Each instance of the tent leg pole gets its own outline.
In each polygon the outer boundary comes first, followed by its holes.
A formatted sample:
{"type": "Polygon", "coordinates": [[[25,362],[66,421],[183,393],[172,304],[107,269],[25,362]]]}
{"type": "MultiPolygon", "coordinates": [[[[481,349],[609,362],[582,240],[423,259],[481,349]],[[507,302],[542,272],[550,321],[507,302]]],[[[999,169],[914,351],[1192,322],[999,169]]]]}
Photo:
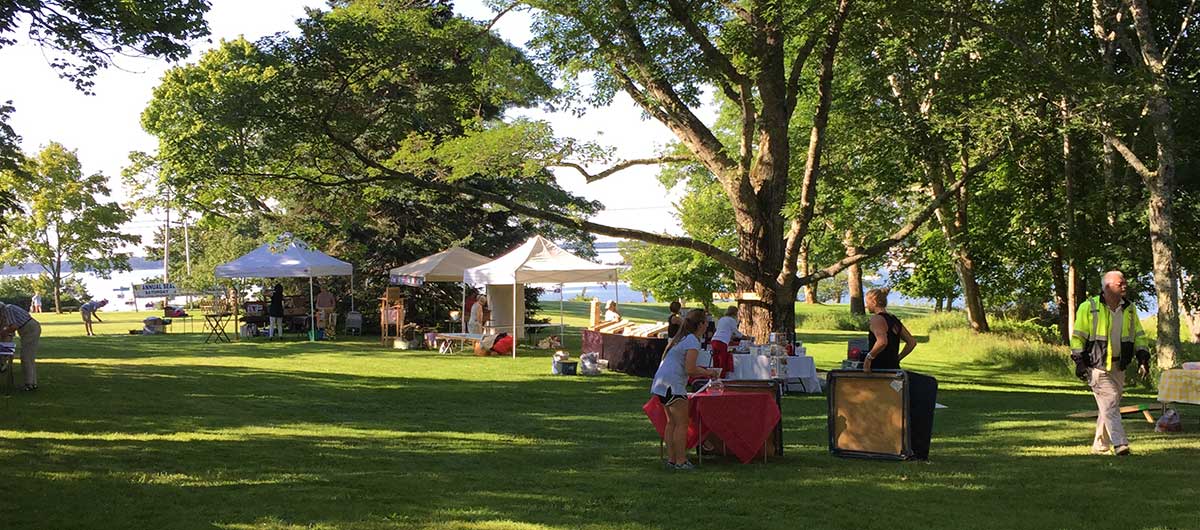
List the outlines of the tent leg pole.
{"type": "Polygon", "coordinates": [[[560,283],[559,285],[560,299],[560,333],[559,335],[560,343],[565,340],[564,313],[564,284],[560,283]]]}
{"type": "Polygon", "coordinates": [[[517,313],[517,283],[514,282],[513,287],[513,322],[512,326],[513,332],[513,339],[512,358],[515,359],[517,352],[517,346],[519,342],[519,336],[517,333],[517,324],[518,320],[517,313]]]}
{"type": "Polygon", "coordinates": [[[309,275],[310,285],[310,329],[309,338],[310,342],[315,341],[316,335],[316,326],[315,303],[313,295],[314,290],[313,285],[313,277],[309,275]]]}
{"type": "Polygon", "coordinates": [[[460,321],[461,333],[467,333],[467,318],[469,318],[470,308],[466,308],[467,284],[464,280],[463,284],[462,295],[462,300],[460,306],[462,312],[460,315],[460,321]]]}

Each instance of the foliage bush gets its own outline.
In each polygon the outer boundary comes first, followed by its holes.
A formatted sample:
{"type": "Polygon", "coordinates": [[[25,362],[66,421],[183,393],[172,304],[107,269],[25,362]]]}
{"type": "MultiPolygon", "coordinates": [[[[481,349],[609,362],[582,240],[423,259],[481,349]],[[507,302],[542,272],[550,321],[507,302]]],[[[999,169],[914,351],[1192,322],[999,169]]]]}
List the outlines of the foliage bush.
{"type": "Polygon", "coordinates": [[[1066,377],[1074,377],[1074,366],[1071,362],[1065,348],[1026,339],[1009,339],[987,345],[981,360],[985,363],[1007,371],[1020,372],[1039,372],[1066,377]]]}
{"type": "Polygon", "coordinates": [[[995,319],[990,323],[992,331],[1016,339],[1055,345],[1060,343],[1056,325],[1043,325],[1035,319],[1021,320],[995,319]]]}
{"type": "Polygon", "coordinates": [[[798,314],[796,318],[797,329],[831,329],[843,331],[860,331],[865,332],[869,330],[869,315],[852,315],[848,313],[836,313],[798,314]]]}

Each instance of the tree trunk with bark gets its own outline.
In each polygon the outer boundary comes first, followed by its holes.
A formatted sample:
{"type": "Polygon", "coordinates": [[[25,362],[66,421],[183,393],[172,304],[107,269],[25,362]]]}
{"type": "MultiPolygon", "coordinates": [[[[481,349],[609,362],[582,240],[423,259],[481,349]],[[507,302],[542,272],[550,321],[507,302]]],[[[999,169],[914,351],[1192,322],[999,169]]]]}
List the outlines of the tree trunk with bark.
{"type": "MultiPolygon", "coordinates": [[[[964,186],[957,195],[954,207],[944,204],[938,208],[936,216],[949,245],[954,267],[963,292],[964,305],[971,328],[977,332],[986,332],[990,331],[986,316],[980,288],[976,279],[976,264],[967,246],[965,232],[969,199],[964,186]]],[[[936,168],[930,172],[931,177],[930,196],[939,196],[945,192],[943,181],[936,168]]],[[[949,167],[942,166],[944,171],[949,172],[949,167]]]]}
{"type": "MultiPolygon", "coordinates": [[[[801,276],[807,276],[811,274],[812,270],[810,262],[810,251],[808,243],[804,243],[801,247],[799,256],[801,276]]],[[[804,303],[807,305],[814,305],[818,303],[817,296],[818,281],[813,281],[804,284],[802,288],[804,293],[804,303]]]]}
{"type": "MultiPolygon", "coordinates": [[[[1122,47],[1131,57],[1131,64],[1150,81],[1144,88],[1146,100],[1142,115],[1154,134],[1156,168],[1150,169],[1134,151],[1111,130],[1102,130],[1105,143],[1119,154],[1141,178],[1149,193],[1148,212],[1153,270],[1158,307],[1157,330],[1157,354],[1159,367],[1175,367],[1180,347],[1178,279],[1178,260],[1173,230],[1172,205],[1177,153],[1177,145],[1173,124],[1170,75],[1166,66],[1176,48],[1172,45],[1162,52],[1156,37],[1152,13],[1146,0],[1123,0],[1120,6],[1108,0],[1093,0],[1093,23],[1106,60],[1106,67],[1111,69],[1111,51],[1117,49],[1117,41],[1121,40],[1122,47]],[[1128,24],[1112,19],[1124,9],[1128,10],[1137,44],[1135,49],[1129,46],[1128,24]]],[[[1185,20],[1175,42],[1187,32],[1190,20],[1185,20]]]]}
{"type": "Polygon", "coordinates": [[[1059,337],[1063,344],[1069,344],[1070,337],[1072,332],[1074,307],[1071,306],[1068,300],[1068,293],[1069,289],[1064,271],[1065,266],[1061,246],[1056,246],[1051,255],[1051,273],[1054,291],[1054,302],[1057,308],[1058,318],[1059,337]]]}
{"type": "MultiPolygon", "coordinates": [[[[865,315],[866,312],[864,300],[863,277],[861,266],[856,263],[847,268],[849,299],[849,307],[851,315],[865,315]]],[[[859,253],[860,249],[857,245],[853,230],[847,230],[844,239],[844,244],[847,256],[853,256],[859,253]]]]}

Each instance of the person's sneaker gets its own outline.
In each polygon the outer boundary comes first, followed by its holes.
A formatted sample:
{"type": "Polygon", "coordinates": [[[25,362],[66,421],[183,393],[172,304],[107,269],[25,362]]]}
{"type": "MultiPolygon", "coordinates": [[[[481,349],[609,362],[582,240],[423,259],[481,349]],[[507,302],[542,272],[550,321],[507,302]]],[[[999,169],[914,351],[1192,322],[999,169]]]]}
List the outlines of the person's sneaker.
{"type": "Polygon", "coordinates": [[[1091,450],[1091,455],[1111,455],[1112,451],[1111,448],[1099,449],[1093,447],[1091,450]]]}
{"type": "Polygon", "coordinates": [[[679,470],[684,470],[689,471],[695,469],[695,465],[690,461],[686,461],[681,464],[674,464],[674,469],[679,470]]]}
{"type": "Polygon", "coordinates": [[[36,391],[39,387],[35,384],[25,384],[22,388],[22,390],[27,392],[36,391]]]}
{"type": "Polygon", "coordinates": [[[1115,447],[1114,454],[1118,456],[1127,456],[1131,454],[1130,446],[1126,445],[1120,445],[1115,447]]]}

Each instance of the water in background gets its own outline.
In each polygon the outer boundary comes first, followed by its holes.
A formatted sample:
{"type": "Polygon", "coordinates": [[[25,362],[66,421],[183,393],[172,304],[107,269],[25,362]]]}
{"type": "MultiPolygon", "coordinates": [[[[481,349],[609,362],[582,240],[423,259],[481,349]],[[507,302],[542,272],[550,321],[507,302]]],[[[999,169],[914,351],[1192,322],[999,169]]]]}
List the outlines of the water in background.
{"type": "MultiPolygon", "coordinates": [[[[600,284],[577,284],[564,286],[562,295],[565,300],[570,301],[581,295],[585,296],[588,301],[595,297],[604,303],[610,300],[616,300],[620,302],[643,302],[642,292],[631,289],[627,283],[620,283],[616,285],[610,283],[602,283],[600,284]]],[[[539,298],[539,302],[544,303],[555,302],[559,300],[558,286],[542,286],[545,290],[539,298]]],[[[654,297],[647,294],[646,302],[655,302],[654,297]]]]}

